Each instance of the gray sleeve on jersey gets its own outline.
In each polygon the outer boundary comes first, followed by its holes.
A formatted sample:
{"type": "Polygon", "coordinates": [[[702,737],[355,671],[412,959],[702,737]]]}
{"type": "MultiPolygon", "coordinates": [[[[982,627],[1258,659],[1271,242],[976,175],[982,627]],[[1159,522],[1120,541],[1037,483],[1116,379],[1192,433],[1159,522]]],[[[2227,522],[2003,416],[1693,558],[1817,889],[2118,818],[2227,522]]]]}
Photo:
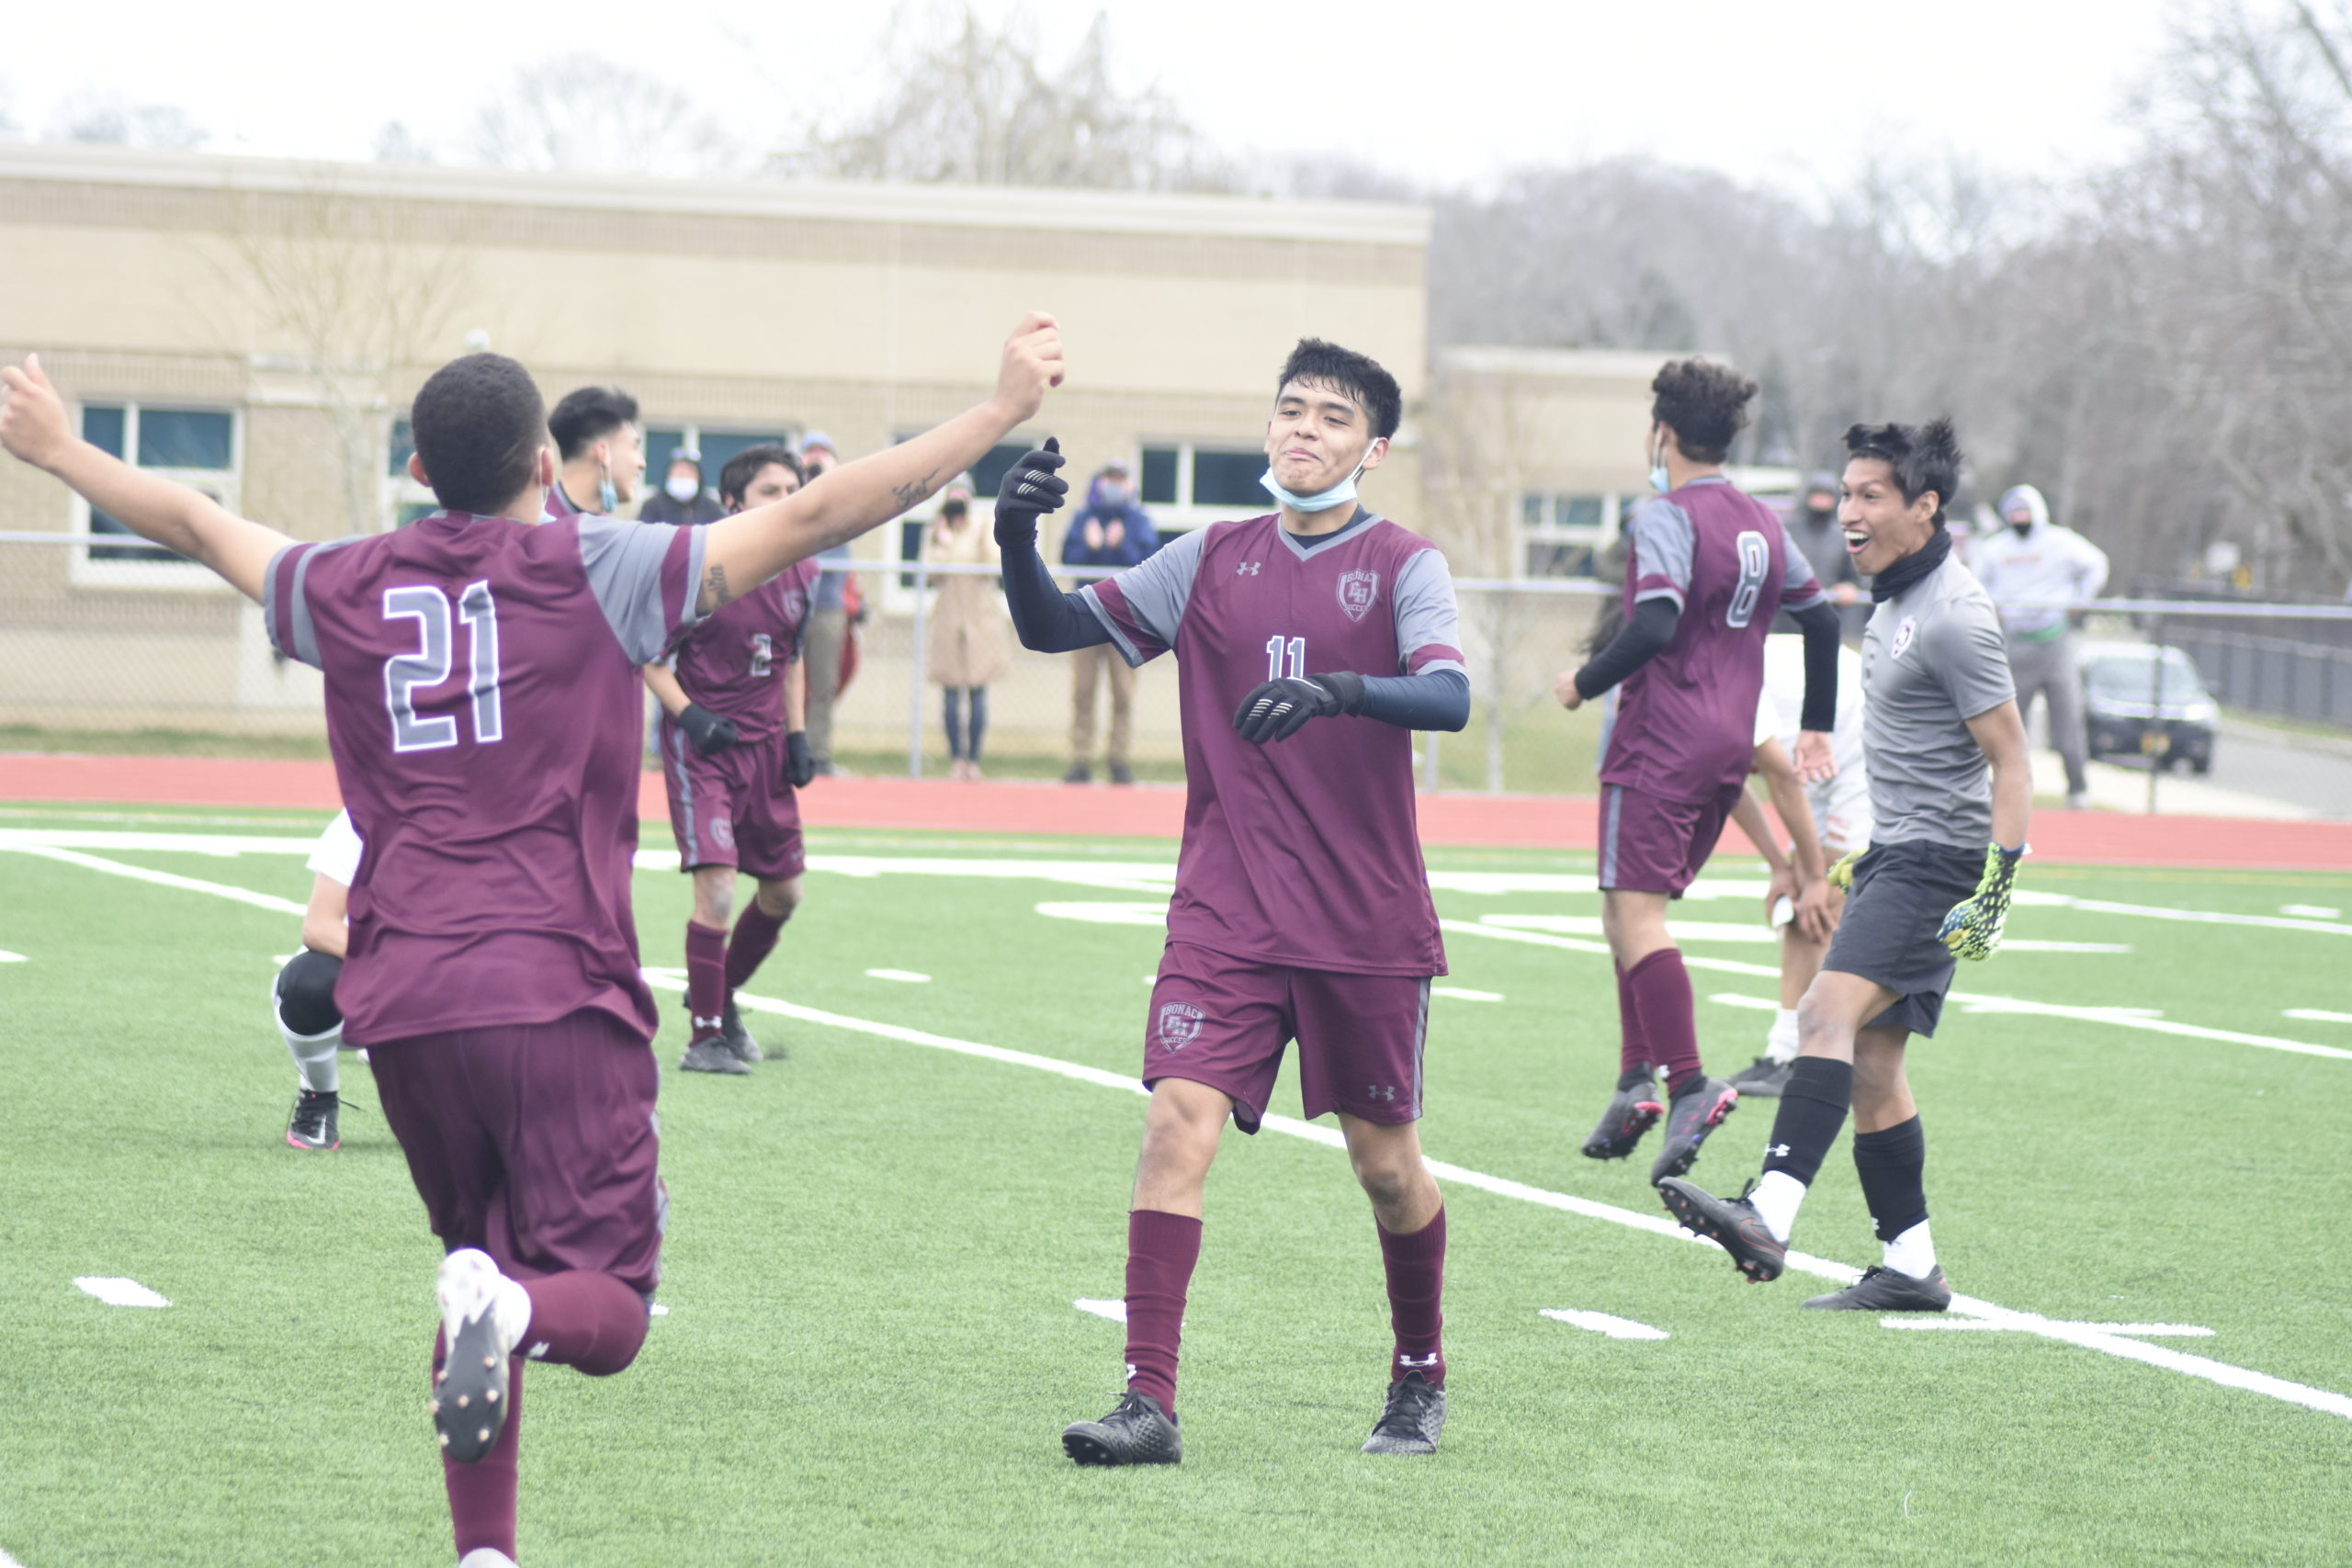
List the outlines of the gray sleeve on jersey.
{"type": "MultiPolygon", "coordinates": [[[[271,646],[283,655],[302,660],[291,637],[291,626],[281,626],[277,613],[278,585],[289,552],[300,547],[289,544],[274,552],[266,568],[261,602],[264,612],[266,637],[271,646]]],[[[315,649],[313,656],[301,661],[316,664],[315,649]]]]}
{"type": "Polygon", "coordinates": [[[1467,673],[1460,659],[1461,645],[1456,602],[1449,569],[1442,552],[1434,547],[1417,551],[1400,570],[1394,592],[1396,630],[1400,670],[1412,671],[1411,656],[1420,649],[1437,647],[1452,650],[1453,656],[1431,660],[1414,673],[1451,669],[1467,673]]]}
{"type": "Polygon", "coordinates": [[[1984,605],[1956,604],[1948,605],[1927,630],[1924,639],[1935,675],[1962,719],[1972,719],[2015,699],[2015,689],[2000,620],[1984,605]]]}
{"type": "Polygon", "coordinates": [[[1671,597],[1679,606],[1686,604],[1691,582],[1696,530],[1687,512],[1668,499],[1654,496],[1637,505],[1627,529],[1634,545],[1634,562],[1637,574],[1634,601],[1662,596],[1671,597]]]}
{"type": "MultiPolygon", "coordinates": [[[[1204,527],[1178,536],[1136,566],[1103,581],[1114,583],[1132,620],[1164,648],[1172,649],[1199,570],[1207,529],[1204,527]]],[[[1138,648],[1101,600],[1098,583],[1091,583],[1080,591],[1090,608],[1109,631],[1114,645],[1130,666],[1141,665],[1150,656],[1138,648]]]]}
{"type": "Polygon", "coordinates": [[[581,555],[589,583],[616,637],[632,663],[642,665],[659,657],[668,648],[673,633],[695,620],[695,603],[699,593],[705,542],[702,529],[691,527],[684,587],[685,601],[673,617],[662,600],[664,565],[678,525],[634,523],[610,517],[583,514],[578,520],[581,555]]]}
{"type": "Polygon", "coordinates": [[[289,657],[315,668],[323,668],[307,594],[307,574],[320,554],[354,545],[368,536],[354,536],[318,544],[288,545],[275,552],[266,571],[264,600],[266,633],[272,643],[289,657]],[[276,612],[280,573],[291,570],[292,579],[287,589],[287,623],[279,626],[276,612]],[[288,557],[300,549],[300,558],[288,565],[288,557]]]}
{"type": "Polygon", "coordinates": [[[1794,610],[1826,601],[1827,596],[1810,560],[1782,522],[1781,526],[1784,553],[1784,572],[1781,586],[1781,608],[1794,610]],[[1805,592],[1809,583],[1814,591],[1805,592]]]}

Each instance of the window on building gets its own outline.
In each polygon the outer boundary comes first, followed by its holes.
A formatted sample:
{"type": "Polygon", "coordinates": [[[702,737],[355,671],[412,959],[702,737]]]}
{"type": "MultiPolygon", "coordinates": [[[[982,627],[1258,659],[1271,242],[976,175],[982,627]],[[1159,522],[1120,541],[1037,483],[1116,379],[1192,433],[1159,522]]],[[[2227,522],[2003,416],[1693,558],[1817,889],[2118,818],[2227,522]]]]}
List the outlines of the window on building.
{"type": "Polygon", "coordinates": [[[1170,442],[1147,445],[1140,450],[1140,501],[1152,511],[1154,525],[1164,537],[1170,537],[1217,519],[1259,514],[1272,509],[1273,502],[1260,481],[1267,467],[1263,450],[1208,443],[1170,442]]]}
{"type": "Polygon", "coordinates": [[[700,452],[704,487],[715,496],[722,469],[727,462],[749,446],[765,444],[791,446],[794,438],[783,429],[756,430],[689,424],[673,427],[654,427],[645,430],[644,446],[648,465],[644,484],[647,494],[657,493],[666,478],[672,453],[682,447],[692,446],[700,452]]]}
{"type": "Polygon", "coordinates": [[[1520,549],[1516,560],[1522,579],[1593,576],[1597,557],[1616,539],[1628,498],[1611,493],[1531,491],[1521,496],[1519,513],[1520,549]]]}
{"type": "Polygon", "coordinates": [[[408,472],[408,462],[414,450],[413,427],[406,418],[391,421],[387,444],[387,462],[380,512],[382,528],[403,527],[440,509],[431,489],[417,482],[408,472]]]}
{"type": "MultiPolygon", "coordinates": [[[[93,445],[142,470],[199,491],[233,513],[239,509],[239,428],[233,411],[119,402],[84,404],[81,410],[81,434],[93,445]]],[[[153,586],[194,585],[211,581],[202,567],[174,554],[135,545],[111,546],[92,542],[74,563],[74,580],[153,586]]],[[[130,529],[106,513],[76,501],[76,525],[92,539],[135,537],[130,529]]]]}

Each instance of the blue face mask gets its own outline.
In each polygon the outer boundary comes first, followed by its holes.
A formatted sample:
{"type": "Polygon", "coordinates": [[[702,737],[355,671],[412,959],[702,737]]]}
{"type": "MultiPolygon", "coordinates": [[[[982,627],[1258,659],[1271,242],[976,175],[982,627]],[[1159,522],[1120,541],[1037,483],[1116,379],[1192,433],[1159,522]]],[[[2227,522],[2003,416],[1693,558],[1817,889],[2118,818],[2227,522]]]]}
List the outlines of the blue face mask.
{"type": "Polygon", "coordinates": [[[1656,492],[1662,495],[1670,492],[1671,487],[1670,474],[1664,459],[1664,446],[1662,436],[1654,446],[1652,453],[1653,462],[1648,474],[1648,482],[1656,492]]]}
{"type": "Polygon", "coordinates": [[[607,467],[600,465],[598,490],[600,512],[605,515],[615,514],[618,504],[617,493],[607,467]]]}
{"type": "MultiPolygon", "coordinates": [[[[1283,506],[1302,513],[1314,513],[1331,509],[1355,500],[1357,496],[1357,482],[1364,469],[1363,461],[1342,480],[1323,491],[1301,496],[1288,491],[1276,482],[1271,467],[1259,481],[1283,506]]],[[[1368,462],[1371,453],[1369,446],[1364,461],[1368,462]]]]}

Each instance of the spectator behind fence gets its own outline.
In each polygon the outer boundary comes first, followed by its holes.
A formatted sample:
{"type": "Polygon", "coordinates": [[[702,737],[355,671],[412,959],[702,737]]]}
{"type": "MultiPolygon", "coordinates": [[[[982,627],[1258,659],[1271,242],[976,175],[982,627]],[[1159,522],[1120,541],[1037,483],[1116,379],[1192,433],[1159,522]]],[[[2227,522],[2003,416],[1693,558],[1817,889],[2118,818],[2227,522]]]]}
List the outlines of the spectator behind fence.
{"type": "Polygon", "coordinates": [[[669,455],[668,469],[660,491],[646,501],[639,514],[639,521],[685,525],[709,524],[725,514],[717,498],[705,487],[700,450],[690,444],[673,448],[669,455]]]}
{"type": "MultiPolygon", "coordinates": [[[[925,647],[928,679],[943,687],[943,719],[952,761],[951,776],[967,782],[980,779],[979,762],[987,723],[987,686],[1003,676],[1009,668],[1008,622],[1000,599],[997,577],[977,573],[961,573],[936,579],[925,647]],[[968,696],[968,723],[963,710],[968,696]]],[[[922,558],[925,565],[998,566],[1000,553],[990,530],[971,516],[969,486],[958,481],[944,491],[936,520],[925,533],[922,558]]]]}
{"type": "MultiPolygon", "coordinates": [[[[1159,547],[1159,536],[1138,499],[1126,465],[1115,461],[1106,464],[1094,478],[1085,502],[1070,522],[1064,539],[1061,559],[1066,566],[1123,570],[1137,565],[1159,547]]],[[[1107,758],[1108,780],[1116,786],[1133,784],[1130,753],[1133,694],[1136,673],[1110,644],[1080,649],[1071,656],[1073,684],[1070,741],[1072,761],[1064,781],[1074,784],[1091,783],[1098,683],[1107,674],[1111,708],[1107,758]]]]}
{"type": "MultiPolygon", "coordinates": [[[[1860,578],[1847,549],[1842,525],[1838,522],[1839,480],[1823,470],[1809,476],[1786,528],[1787,536],[1809,561],[1816,578],[1838,609],[1842,638],[1850,643],[1860,643],[1871,610],[1860,578]]],[[[1796,633],[1802,629],[1785,608],[1777,614],[1772,630],[1776,633],[1796,633]]]]}
{"type": "Polygon", "coordinates": [[[2107,555],[2080,534],[2052,523],[2046,500],[2034,485],[2018,485],[2003,494],[1998,510],[2007,525],[1976,539],[1969,564],[1999,611],[2020,716],[2028,717],[2037,691],[2048,701],[2050,739],[2064,761],[2070,810],[2086,805],[2086,757],[2081,687],[2072,631],[2081,607],[2101,593],[2109,570],[2107,555]]]}
{"type": "MultiPolygon", "coordinates": [[[[832,759],[832,730],[849,624],[843,598],[848,574],[833,565],[850,559],[850,547],[845,544],[821,552],[815,558],[824,568],[818,581],[804,636],[803,654],[808,674],[807,733],[819,777],[837,772],[832,759]]],[[[814,483],[840,461],[831,436],[812,430],[805,434],[797,449],[808,483],[814,483]]]]}

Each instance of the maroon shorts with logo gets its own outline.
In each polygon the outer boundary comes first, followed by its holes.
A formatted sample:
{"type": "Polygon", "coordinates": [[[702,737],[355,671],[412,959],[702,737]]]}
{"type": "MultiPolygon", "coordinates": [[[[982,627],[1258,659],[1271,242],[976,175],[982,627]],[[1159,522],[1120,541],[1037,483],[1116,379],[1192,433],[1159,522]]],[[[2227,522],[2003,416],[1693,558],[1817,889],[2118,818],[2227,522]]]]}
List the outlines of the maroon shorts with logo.
{"type": "Polygon", "coordinates": [[[685,871],[703,865],[726,865],[767,881],[798,877],[806,867],[797,795],[784,780],[786,739],[781,730],[763,740],[737,745],[708,758],[696,752],[675,725],[664,725],[664,774],[672,824],[685,871]]]}
{"type": "Polygon", "coordinates": [[[1233,1099],[1235,1122],[1247,1134],[1259,1130],[1288,1042],[1297,1040],[1304,1116],[1311,1118],[1337,1111],[1376,1123],[1402,1124],[1422,1115],[1422,1063],[1430,980],[1426,977],[1363,975],[1272,965],[1171,941],[1166,947],[1152,995],[1146,1035],[1143,1079],[1148,1088],[1165,1077],[1200,1082],[1233,1099]]]}
{"type": "Polygon", "coordinates": [[[1603,784],[1600,818],[1599,886],[1603,889],[1654,892],[1679,897],[1697,876],[1715,849],[1744,785],[1730,785],[1711,801],[1697,803],[1668,799],[1623,785],[1603,784]]]}
{"type": "Polygon", "coordinates": [[[433,1230],[447,1248],[481,1247],[510,1276],[526,1279],[581,1269],[611,1273],[650,1297],[657,1283],[667,1195],[658,1177],[655,1113],[658,1068],[650,1044],[605,1012],[584,1010],[550,1023],[481,1029],[374,1043],[368,1053],[383,1114],[401,1145],[433,1230]]]}

